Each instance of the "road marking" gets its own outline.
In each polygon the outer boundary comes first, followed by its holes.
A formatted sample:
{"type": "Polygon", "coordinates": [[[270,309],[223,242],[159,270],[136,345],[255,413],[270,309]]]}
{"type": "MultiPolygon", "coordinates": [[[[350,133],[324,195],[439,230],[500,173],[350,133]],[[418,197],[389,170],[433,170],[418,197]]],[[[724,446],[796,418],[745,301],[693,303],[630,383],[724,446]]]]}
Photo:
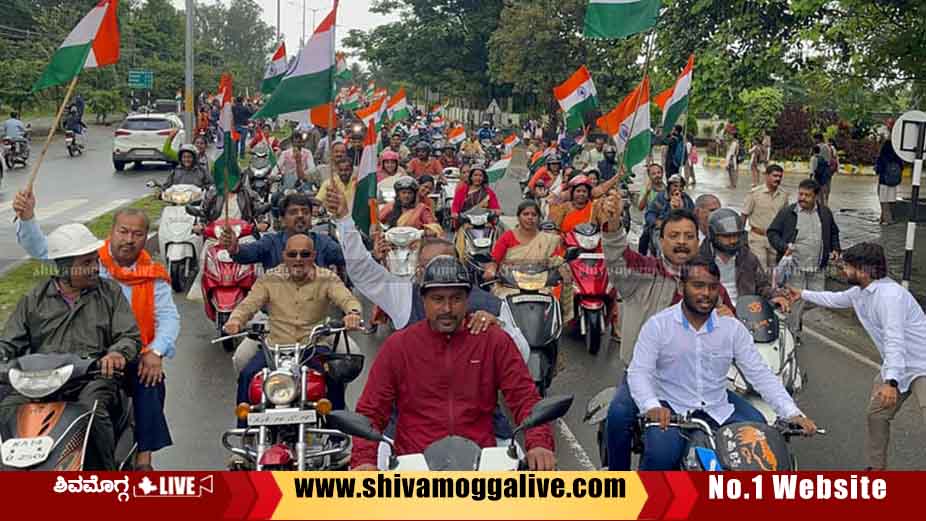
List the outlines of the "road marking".
{"type": "Polygon", "coordinates": [[[557,428],[577,460],[582,470],[591,471],[598,470],[593,463],[588,454],[568,426],[561,418],[556,421],[557,428]]]}
{"type": "MultiPolygon", "coordinates": [[[[62,213],[85,204],[88,202],[88,199],[64,199],[52,203],[44,207],[40,207],[35,210],[35,218],[41,221],[47,220],[62,213]]],[[[7,219],[12,219],[14,216],[14,212],[11,206],[0,211],[0,221],[7,219]]]]}
{"type": "Polygon", "coordinates": [[[825,345],[853,359],[876,370],[880,370],[881,366],[876,362],[871,359],[848,348],[828,338],[822,334],[806,326],[805,325],[804,331],[825,345]]]}
{"type": "Polygon", "coordinates": [[[76,222],[86,223],[94,219],[99,216],[132,202],[132,199],[118,199],[94,208],[85,212],[79,216],[73,219],[76,222]]]}

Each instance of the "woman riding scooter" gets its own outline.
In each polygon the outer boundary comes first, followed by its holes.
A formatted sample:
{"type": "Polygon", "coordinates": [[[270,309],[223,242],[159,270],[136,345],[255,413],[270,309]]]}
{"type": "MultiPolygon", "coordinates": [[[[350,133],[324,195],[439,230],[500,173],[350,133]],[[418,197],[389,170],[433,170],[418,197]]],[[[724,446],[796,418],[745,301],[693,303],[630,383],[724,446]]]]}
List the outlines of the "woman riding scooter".
{"type": "Polygon", "coordinates": [[[193,185],[205,190],[211,186],[213,182],[212,176],[208,173],[199,160],[199,155],[195,146],[188,144],[183,144],[178,152],[178,157],[179,163],[168,176],[161,189],[165,190],[171,186],[184,184],[189,185],[193,185]]]}
{"type": "Polygon", "coordinates": [[[398,177],[395,182],[396,202],[388,204],[381,209],[379,215],[380,222],[391,228],[399,226],[411,227],[421,229],[427,233],[438,237],[443,235],[443,231],[435,219],[431,209],[425,202],[418,200],[418,181],[408,176],[398,177]]]}

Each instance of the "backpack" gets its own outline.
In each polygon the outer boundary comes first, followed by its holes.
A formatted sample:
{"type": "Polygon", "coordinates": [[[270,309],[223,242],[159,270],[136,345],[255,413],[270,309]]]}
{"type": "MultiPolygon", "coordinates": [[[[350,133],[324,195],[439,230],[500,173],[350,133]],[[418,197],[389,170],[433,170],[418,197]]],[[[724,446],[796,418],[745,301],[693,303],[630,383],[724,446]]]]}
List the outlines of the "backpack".
{"type": "Polygon", "coordinates": [[[828,184],[830,177],[830,166],[828,162],[824,160],[822,156],[818,156],[816,166],[812,174],[813,179],[817,181],[822,186],[828,184]]]}
{"type": "Polygon", "coordinates": [[[890,187],[898,186],[902,180],[902,165],[895,161],[888,161],[884,170],[884,171],[881,175],[880,184],[890,187]]]}

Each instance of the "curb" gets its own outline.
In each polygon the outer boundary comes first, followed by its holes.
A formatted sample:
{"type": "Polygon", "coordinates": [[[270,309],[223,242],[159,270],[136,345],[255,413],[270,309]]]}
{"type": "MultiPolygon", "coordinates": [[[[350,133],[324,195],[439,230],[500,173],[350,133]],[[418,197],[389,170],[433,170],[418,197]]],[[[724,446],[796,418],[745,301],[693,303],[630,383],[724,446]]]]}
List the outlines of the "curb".
{"type": "MultiPolygon", "coordinates": [[[[846,164],[840,164],[839,175],[852,176],[877,176],[872,166],[861,166],[846,164]]],[[[809,162],[789,161],[777,162],[784,168],[786,172],[792,173],[810,174],[809,162]]],[[[707,167],[723,168],[726,160],[713,156],[702,159],[701,165],[707,167]]],[[[744,163],[739,165],[738,172],[750,172],[749,165],[744,163]]],[[[912,171],[908,168],[904,168],[904,178],[911,177],[912,171]]]]}

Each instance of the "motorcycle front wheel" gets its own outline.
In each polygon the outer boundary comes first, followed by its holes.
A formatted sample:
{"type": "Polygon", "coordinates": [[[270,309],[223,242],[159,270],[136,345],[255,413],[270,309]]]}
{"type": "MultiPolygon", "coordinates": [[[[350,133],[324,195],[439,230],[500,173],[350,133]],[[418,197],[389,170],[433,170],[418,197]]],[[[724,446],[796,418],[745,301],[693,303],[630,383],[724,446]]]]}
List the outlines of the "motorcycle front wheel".
{"type": "Polygon", "coordinates": [[[601,344],[602,332],[602,318],[599,311],[584,311],[586,322],[586,329],[585,342],[588,353],[594,356],[599,352],[601,344]]]}

